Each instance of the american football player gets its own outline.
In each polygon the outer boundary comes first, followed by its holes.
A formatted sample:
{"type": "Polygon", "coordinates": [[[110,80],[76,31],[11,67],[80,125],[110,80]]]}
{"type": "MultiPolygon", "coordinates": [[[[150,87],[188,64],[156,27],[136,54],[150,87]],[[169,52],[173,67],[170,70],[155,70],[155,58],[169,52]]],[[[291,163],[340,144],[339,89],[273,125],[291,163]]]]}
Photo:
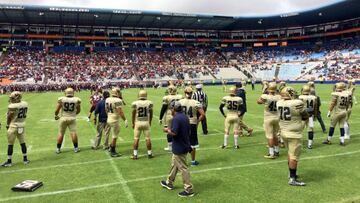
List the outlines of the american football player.
{"type": "Polygon", "coordinates": [[[101,88],[97,88],[95,93],[90,97],[90,101],[91,107],[89,112],[87,121],[90,121],[92,114],[95,110],[97,104],[101,101],[103,97],[102,96],[102,90],[101,88]]]}
{"type": "Polygon", "coordinates": [[[349,121],[351,114],[354,101],[353,102],[355,88],[355,84],[353,80],[348,80],[347,92],[348,94],[348,104],[346,120],[344,124],[345,138],[346,139],[350,139],[350,128],[349,121]]]}
{"type": "Polygon", "coordinates": [[[241,112],[240,110],[243,103],[242,99],[239,97],[235,96],[236,94],[236,89],[234,86],[229,88],[229,96],[227,96],[223,97],[219,108],[221,113],[225,118],[224,126],[225,130],[224,135],[224,142],[221,148],[224,149],[227,147],[228,143],[228,139],[231,127],[233,127],[234,131],[234,148],[239,149],[238,139],[239,135],[239,126],[240,120],[239,115],[240,117],[241,112]],[[225,114],[223,109],[226,105],[227,111],[228,109],[227,114],[225,114]]]}
{"type": "Polygon", "coordinates": [[[74,146],[74,152],[77,153],[81,150],[78,147],[78,139],[76,129],[76,116],[80,113],[81,109],[81,105],[80,107],[81,102],[80,98],[74,96],[74,89],[68,87],[65,91],[65,96],[61,97],[58,99],[58,103],[55,112],[55,120],[59,120],[60,118],[59,125],[59,132],[57,142],[57,146],[56,153],[59,154],[61,153],[61,147],[66,129],[69,128],[71,137],[72,137],[72,141],[74,146]]]}
{"type": "Polygon", "coordinates": [[[280,95],[276,94],[277,88],[277,86],[275,82],[271,82],[267,90],[268,93],[260,96],[257,101],[258,104],[263,104],[265,108],[264,109],[264,123],[263,125],[265,133],[268,143],[268,148],[269,152],[267,156],[266,154],[264,157],[270,159],[274,159],[279,156],[279,149],[277,135],[279,131],[279,119],[277,111],[277,102],[281,99],[280,95]]]}
{"type": "MultiPolygon", "coordinates": [[[[177,94],[177,89],[174,85],[170,85],[169,87],[168,85],[168,94],[170,94],[163,97],[163,102],[161,110],[159,119],[159,123],[162,124],[164,117],[164,127],[167,128],[171,128],[171,126],[172,118],[173,118],[170,106],[171,102],[176,101],[178,101],[183,98],[183,96],[179,94],[177,94]]],[[[170,151],[172,150],[172,136],[168,135],[167,136],[168,145],[165,149],[163,150],[170,151]]]]}
{"type": "Polygon", "coordinates": [[[204,111],[200,103],[192,98],[192,95],[193,91],[191,87],[186,87],[184,91],[185,97],[184,99],[179,100],[180,104],[181,104],[182,110],[187,117],[189,118],[190,126],[190,144],[192,149],[191,154],[192,162],[191,160],[191,165],[195,166],[199,164],[199,163],[196,159],[196,150],[199,146],[197,132],[197,126],[199,122],[200,122],[204,119],[205,115],[204,111]],[[197,115],[199,115],[199,118],[197,118],[197,115]]]}
{"type": "Polygon", "coordinates": [[[123,120],[126,128],[128,127],[128,122],[125,116],[122,108],[123,104],[123,102],[121,98],[120,100],[121,93],[119,88],[113,88],[111,92],[111,97],[107,98],[105,101],[105,106],[106,112],[108,116],[107,123],[109,127],[112,134],[112,141],[110,145],[110,156],[112,157],[116,157],[120,156],[120,154],[116,152],[116,144],[120,131],[120,126],[119,124],[120,118],[123,120]]]}
{"type": "Polygon", "coordinates": [[[309,85],[304,85],[302,88],[302,95],[299,96],[299,99],[303,101],[306,107],[309,111],[308,110],[309,115],[309,119],[306,121],[305,122],[305,126],[307,127],[308,131],[308,149],[312,149],[314,134],[314,127],[315,115],[317,115],[317,106],[317,97],[313,95],[310,95],[311,90],[311,86],[309,85]]]}
{"type": "Polygon", "coordinates": [[[288,150],[288,164],[290,175],[288,184],[292,186],[305,186],[305,183],[298,180],[296,172],[300,154],[301,154],[302,144],[303,129],[304,129],[303,121],[308,119],[308,114],[304,104],[301,100],[296,99],[297,92],[291,87],[287,86],[288,87],[284,87],[280,93],[282,99],[277,102],[277,109],[278,115],[280,119],[279,123],[281,131],[281,136],[283,137],[285,145],[288,150]]]}
{"type": "Polygon", "coordinates": [[[23,157],[23,162],[26,166],[29,162],[27,155],[27,148],[25,142],[25,122],[27,115],[28,110],[28,106],[27,102],[21,101],[22,97],[21,92],[15,91],[10,94],[10,98],[8,107],[7,118],[7,122],[6,129],[7,127],[8,149],[8,158],[6,162],[1,165],[7,167],[12,166],[12,160],[13,148],[16,137],[18,139],[20,144],[23,157]]]}
{"type": "Polygon", "coordinates": [[[140,90],[138,94],[138,100],[133,102],[131,106],[132,106],[132,127],[134,130],[134,135],[133,154],[132,159],[136,160],[137,158],[138,160],[138,149],[139,141],[141,133],[144,133],[148,152],[147,151],[148,157],[149,159],[153,158],[151,142],[150,137],[150,132],[151,124],[153,116],[153,103],[149,100],[147,100],[147,92],[144,90],[140,90]]]}
{"type": "Polygon", "coordinates": [[[327,140],[324,141],[323,144],[331,144],[331,140],[333,136],[336,125],[339,124],[340,130],[340,144],[341,146],[345,146],[345,137],[344,124],[346,120],[347,115],[348,103],[349,95],[347,91],[345,91],[346,85],[345,83],[341,82],[335,84],[335,92],[332,93],[332,99],[327,116],[330,117],[330,127],[328,136],[327,140]]]}

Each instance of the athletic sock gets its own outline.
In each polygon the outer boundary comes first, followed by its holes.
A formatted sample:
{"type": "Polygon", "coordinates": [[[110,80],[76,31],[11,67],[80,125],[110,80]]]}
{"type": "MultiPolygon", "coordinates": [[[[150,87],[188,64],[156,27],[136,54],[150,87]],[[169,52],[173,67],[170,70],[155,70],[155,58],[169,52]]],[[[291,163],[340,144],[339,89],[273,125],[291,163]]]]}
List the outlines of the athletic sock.
{"type": "Polygon", "coordinates": [[[78,143],[76,142],[77,143],[73,143],[74,148],[78,148],[78,143]]]}
{"type": "Polygon", "coordinates": [[[313,142],[313,140],[308,140],[308,146],[312,146],[313,142]]]}
{"type": "Polygon", "coordinates": [[[224,146],[227,146],[228,143],[227,142],[229,136],[230,135],[226,134],[224,136],[224,146]]]}
{"type": "Polygon", "coordinates": [[[172,150],[172,142],[168,142],[168,146],[169,150],[172,150]]]}
{"type": "Polygon", "coordinates": [[[344,128],[340,128],[340,139],[341,143],[344,143],[345,139],[344,141],[345,137],[344,138],[345,133],[344,128]]]}
{"type": "Polygon", "coordinates": [[[289,168],[290,174],[290,178],[296,179],[296,169],[293,169],[289,168]]]}
{"type": "Polygon", "coordinates": [[[269,154],[270,156],[274,156],[274,147],[269,147],[269,154]]]}
{"type": "Polygon", "coordinates": [[[172,141],[172,136],[168,134],[167,135],[167,139],[168,143],[171,143],[172,141]]]}
{"type": "Polygon", "coordinates": [[[308,138],[309,140],[313,140],[314,136],[314,134],[311,130],[311,132],[308,132],[308,138]]]}
{"type": "Polygon", "coordinates": [[[348,122],[345,122],[344,125],[345,136],[349,136],[349,127],[348,122]]]}
{"type": "Polygon", "coordinates": [[[234,135],[234,145],[237,146],[238,146],[238,139],[239,135],[234,135]]]}
{"type": "Polygon", "coordinates": [[[23,156],[23,160],[26,161],[27,161],[27,150],[26,145],[27,144],[23,143],[21,144],[21,148],[23,156]]]}
{"type": "Polygon", "coordinates": [[[115,153],[115,146],[111,146],[110,149],[111,147],[111,152],[114,153],[115,153]]]}
{"type": "Polygon", "coordinates": [[[147,151],[148,155],[152,155],[152,150],[149,150],[147,151]]]}
{"type": "Polygon", "coordinates": [[[274,146],[274,150],[277,154],[279,151],[279,146],[274,146]]]}
{"type": "Polygon", "coordinates": [[[331,141],[331,139],[334,133],[334,127],[330,127],[328,136],[328,140],[331,141]]]}
{"type": "Polygon", "coordinates": [[[61,148],[61,144],[58,143],[57,145],[57,149],[60,149],[61,148]]]}
{"type": "Polygon", "coordinates": [[[133,155],[136,156],[138,155],[138,150],[133,150],[133,155]]]}

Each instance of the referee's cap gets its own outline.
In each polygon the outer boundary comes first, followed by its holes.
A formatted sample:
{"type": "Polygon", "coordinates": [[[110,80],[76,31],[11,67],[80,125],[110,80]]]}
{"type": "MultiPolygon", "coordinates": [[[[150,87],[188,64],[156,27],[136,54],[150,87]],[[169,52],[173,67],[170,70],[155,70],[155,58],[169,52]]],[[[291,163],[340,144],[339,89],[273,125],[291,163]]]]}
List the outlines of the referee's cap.
{"type": "Polygon", "coordinates": [[[202,84],[197,84],[196,87],[196,89],[202,89],[203,85],[202,87],[202,84]]]}

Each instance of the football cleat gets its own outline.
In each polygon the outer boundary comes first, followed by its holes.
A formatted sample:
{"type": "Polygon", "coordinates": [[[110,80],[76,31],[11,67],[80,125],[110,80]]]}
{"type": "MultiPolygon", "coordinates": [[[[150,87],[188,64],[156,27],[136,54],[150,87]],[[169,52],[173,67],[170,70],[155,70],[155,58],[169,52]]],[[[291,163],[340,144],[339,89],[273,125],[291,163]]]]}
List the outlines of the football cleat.
{"type": "Polygon", "coordinates": [[[136,160],[138,159],[138,156],[137,155],[133,155],[132,154],[131,159],[136,160]]]}
{"type": "Polygon", "coordinates": [[[55,153],[58,154],[62,153],[61,152],[61,150],[60,149],[56,149],[55,153]]]}
{"type": "Polygon", "coordinates": [[[240,148],[239,145],[235,145],[234,147],[235,149],[239,149],[240,148]]]}
{"type": "Polygon", "coordinates": [[[330,145],[331,143],[331,141],[327,140],[326,140],[321,143],[326,144],[330,145]]]}
{"type": "Polygon", "coordinates": [[[25,160],[23,161],[24,165],[28,165],[30,162],[30,160],[25,160]]]}
{"type": "Polygon", "coordinates": [[[103,146],[103,150],[109,150],[111,148],[108,146],[103,146]]]}
{"type": "Polygon", "coordinates": [[[307,185],[303,182],[299,181],[298,180],[294,178],[290,178],[288,184],[292,186],[304,186],[307,185]]]}
{"type": "Polygon", "coordinates": [[[308,145],[307,147],[308,149],[312,149],[312,145],[308,145]]]}
{"type": "Polygon", "coordinates": [[[164,150],[167,151],[172,151],[172,148],[168,147],[165,147],[164,150]]]}
{"type": "Polygon", "coordinates": [[[192,197],[196,194],[193,192],[189,193],[185,191],[178,193],[178,196],[181,197],[192,197]]]}
{"type": "Polygon", "coordinates": [[[345,142],[340,142],[340,144],[339,142],[340,146],[345,146],[345,142]]]}
{"type": "Polygon", "coordinates": [[[191,166],[195,166],[199,165],[199,162],[195,160],[193,161],[191,161],[191,166]]]}
{"type": "Polygon", "coordinates": [[[273,155],[267,154],[269,155],[265,155],[264,158],[271,159],[275,159],[276,158],[275,155],[273,155]]]}
{"type": "Polygon", "coordinates": [[[80,149],[78,148],[74,148],[74,153],[79,153],[80,151],[80,149]]]}
{"type": "Polygon", "coordinates": [[[163,180],[161,181],[160,182],[161,186],[169,190],[173,190],[175,188],[173,186],[166,183],[167,182],[163,180]]]}
{"type": "Polygon", "coordinates": [[[148,157],[148,159],[151,159],[155,157],[151,154],[149,154],[148,157]]]}
{"type": "Polygon", "coordinates": [[[280,155],[280,153],[278,152],[274,152],[274,156],[277,157],[281,156],[280,155]]]}
{"type": "Polygon", "coordinates": [[[348,140],[350,139],[350,135],[345,135],[345,139],[349,139],[348,140]]]}
{"type": "Polygon", "coordinates": [[[98,148],[99,147],[92,146],[91,149],[93,150],[97,150],[98,148]]]}
{"type": "Polygon", "coordinates": [[[221,145],[220,148],[222,149],[226,149],[228,147],[224,145],[221,145]]]}
{"type": "Polygon", "coordinates": [[[110,156],[113,157],[118,157],[122,155],[116,152],[110,152],[110,156]]]}
{"type": "Polygon", "coordinates": [[[8,161],[4,162],[1,166],[6,167],[11,167],[12,165],[12,163],[8,161]]]}
{"type": "Polygon", "coordinates": [[[248,131],[248,136],[252,136],[253,130],[251,127],[248,131]]]}

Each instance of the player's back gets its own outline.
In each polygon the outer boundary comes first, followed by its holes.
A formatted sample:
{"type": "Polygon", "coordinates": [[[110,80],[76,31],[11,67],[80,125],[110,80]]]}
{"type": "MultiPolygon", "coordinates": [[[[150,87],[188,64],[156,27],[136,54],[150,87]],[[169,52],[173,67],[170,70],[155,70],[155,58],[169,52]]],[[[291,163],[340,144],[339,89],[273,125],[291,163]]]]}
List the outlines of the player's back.
{"type": "Polygon", "coordinates": [[[312,108],[314,111],[316,106],[317,97],[313,95],[301,95],[300,94],[299,99],[303,101],[307,108],[312,108]]]}
{"type": "Polygon", "coordinates": [[[278,118],[277,107],[277,102],[282,99],[280,95],[272,95],[264,94],[260,97],[264,100],[265,100],[264,107],[264,119],[276,118],[276,119],[278,118]]]}
{"type": "Polygon", "coordinates": [[[109,97],[111,98],[107,98],[105,102],[106,110],[108,117],[108,123],[111,123],[118,122],[120,118],[120,115],[118,114],[116,109],[122,106],[122,100],[120,98],[114,97],[109,97]]]}
{"type": "Polygon", "coordinates": [[[240,108],[243,103],[243,99],[242,101],[241,97],[235,96],[225,96],[224,98],[223,96],[222,103],[226,105],[227,111],[227,115],[237,115],[239,112],[240,108]]]}
{"type": "Polygon", "coordinates": [[[277,104],[278,114],[280,119],[279,123],[282,135],[289,138],[301,138],[304,125],[302,121],[302,114],[305,110],[304,102],[300,100],[297,99],[293,100],[283,100],[283,99],[277,102],[277,104]]]}
{"type": "Polygon", "coordinates": [[[342,113],[347,111],[349,95],[349,93],[345,91],[341,91],[343,92],[333,92],[331,95],[334,97],[332,98],[336,98],[336,103],[334,108],[334,112],[337,113],[342,113]]]}
{"type": "Polygon", "coordinates": [[[149,121],[150,119],[150,109],[154,108],[153,107],[153,103],[149,100],[137,100],[132,103],[132,108],[136,109],[136,121],[149,121]]]}
{"type": "Polygon", "coordinates": [[[164,97],[163,102],[163,103],[167,105],[169,111],[171,109],[170,104],[174,101],[178,101],[183,98],[183,96],[179,94],[175,95],[168,95],[164,97]]]}
{"type": "Polygon", "coordinates": [[[27,102],[23,101],[22,101],[18,103],[12,103],[8,106],[9,110],[10,111],[14,113],[14,116],[10,122],[10,127],[25,127],[25,121],[27,116],[28,106],[27,102]]]}
{"type": "Polygon", "coordinates": [[[197,101],[192,99],[185,98],[180,100],[179,101],[182,107],[183,112],[188,116],[191,125],[192,124],[197,124],[197,112],[200,107],[201,109],[201,105],[200,102],[197,101]]]}
{"type": "Polygon", "coordinates": [[[77,97],[60,97],[59,99],[59,103],[61,103],[62,109],[61,113],[61,117],[74,118],[76,117],[77,106],[80,105],[81,100],[77,97]]]}

